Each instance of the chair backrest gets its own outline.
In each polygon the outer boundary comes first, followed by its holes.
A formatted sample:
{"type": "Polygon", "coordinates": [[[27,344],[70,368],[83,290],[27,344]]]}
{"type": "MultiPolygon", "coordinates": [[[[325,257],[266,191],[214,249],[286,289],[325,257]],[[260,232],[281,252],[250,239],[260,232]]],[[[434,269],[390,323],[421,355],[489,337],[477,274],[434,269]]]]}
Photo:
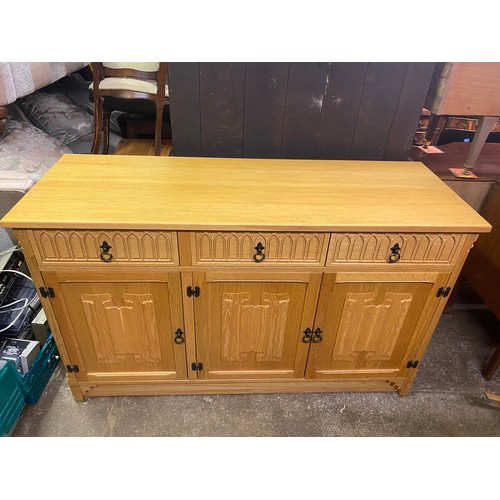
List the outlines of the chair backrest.
{"type": "MultiPolygon", "coordinates": [[[[90,62],[93,76],[92,93],[96,88],[101,96],[110,96],[128,98],[150,99],[155,101],[160,100],[164,100],[166,96],[166,88],[168,84],[168,66],[166,62],[90,62]],[[145,90],[125,88],[102,88],[99,83],[106,78],[129,78],[148,82],[156,84],[156,95],[145,90]]],[[[116,83],[119,80],[112,80],[116,83]]]]}

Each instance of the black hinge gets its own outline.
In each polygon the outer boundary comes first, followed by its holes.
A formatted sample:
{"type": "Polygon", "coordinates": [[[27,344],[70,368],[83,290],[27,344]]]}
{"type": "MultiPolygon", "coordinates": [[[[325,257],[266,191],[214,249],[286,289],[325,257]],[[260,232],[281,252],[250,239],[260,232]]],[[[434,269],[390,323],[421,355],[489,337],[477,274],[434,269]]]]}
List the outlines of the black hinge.
{"type": "Polygon", "coordinates": [[[79,369],[78,365],[71,365],[67,364],[66,367],[67,372],[72,373],[79,373],[79,369]]]}
{"type": "Polygon", "coordinates": [[[187,289],[187,296],[190,297],[194,296],[195,297],[199,297],[200,295],[200,288],[197,286],[194,287],[194,289],[190,286],[188,286],[187,289]]]}
{"type": "Polygon", "coordinates": [[[416,368],[419,362],[418,360],[414,361],[409,361],[407,364],[407,368],[416,368]]]}
{"type": "Polygon", "coordinates": [[[447,297],[451,291],[451,287],[447,287],[447,288],[442,287],[440,288],[439,288],[436,294],[436,297],[447,297]]]}
{"type": "Polygon", "coordinates": [[[54,288],[48,287],[46,290],[44,287],[40,287],[39,290],[40,293],[43,298],[47,298],[48,297],[53,298],[55,297],[55,293],[53,289],[54,288]]]}
{"type": "Polygon", "coordinates": [[[192,370],[195,371],[202,371],[203,369],[203,364],[201,362],[197,363],[195,363],[193,362],[191,366],[192,370]]]}

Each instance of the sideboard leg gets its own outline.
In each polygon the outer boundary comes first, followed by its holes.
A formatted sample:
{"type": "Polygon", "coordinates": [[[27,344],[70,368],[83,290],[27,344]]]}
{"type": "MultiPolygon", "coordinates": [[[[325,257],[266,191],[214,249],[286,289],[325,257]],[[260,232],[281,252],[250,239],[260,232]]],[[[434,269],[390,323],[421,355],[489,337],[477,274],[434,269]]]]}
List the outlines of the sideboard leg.
{"type": "Polygon", "coordinates": [[[74,400],[78,402],[82,402],[85,401],[85,398],[78,384],[77,384],[68,377],[67,376],[68,383],[72,393],[74,400]]]}
{"type": "Polygon", "coordinates": [[[399,396],[407,396],[412,386],[417,373],[417,369],[412,369],[411,373],[409,374],[408,375],[405,381],[402,386],[398,391],[399,396]]]}

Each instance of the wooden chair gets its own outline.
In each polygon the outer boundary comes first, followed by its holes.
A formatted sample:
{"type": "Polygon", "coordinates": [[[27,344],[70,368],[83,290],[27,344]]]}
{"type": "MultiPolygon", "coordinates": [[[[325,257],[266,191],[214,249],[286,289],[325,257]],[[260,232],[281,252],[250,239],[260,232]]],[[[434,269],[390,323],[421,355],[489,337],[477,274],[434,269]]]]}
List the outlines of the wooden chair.
{"type": "Polygon", "coordinates": [[[109,148],[109,123],[111,112],[115,110],[126,110],[131,101],[144,100],[153,102],[155,106],[155,140],[154,147],[155,155],[160,155],[161,147],[163,110],[165,106],[169,104],[168,89],[168,67],[166,62],[155,63],[109,62],[92,62],[91,66],[93,77],[93,81],[89,88],[90,94],[90,99],[94,104],[94,137],[91,153],[99,154],[101,133],[104,132],[103,149],[103,154],[108,154],[109,148]]]}

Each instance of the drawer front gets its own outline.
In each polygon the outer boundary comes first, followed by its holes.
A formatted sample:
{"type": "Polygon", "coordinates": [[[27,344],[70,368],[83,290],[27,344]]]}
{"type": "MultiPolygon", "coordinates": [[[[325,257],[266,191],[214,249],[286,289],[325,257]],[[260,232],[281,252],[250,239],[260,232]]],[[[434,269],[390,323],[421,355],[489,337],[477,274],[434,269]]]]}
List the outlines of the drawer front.
{"type": "Polygon", "coordinates": [[[459,255],[466,236],[462,234],[437,234],[432,233],[424,234],[417,233],[413,234],[403,233],[333,233],[331,236],[326,265],[353,264],[375,264],[392,263],[419,264],[454,265],[459,255]]]}
{"type": "Polygon", "coordinates": [[[192,265],[228,264],[261,265],[277,264],[284,265],[302,265],[321,266],[325,264],[329,233],[280,233],[264,232],[260,233],[252,232],[196,232],[191,234],[192,265]],[[259,246],[263,247],[259,253],[259,246]]]}
{"type": "Polygon", "coordinates": [[[94,230],[90,231],[80,230],[32,230],[30,237],[39,264],[54,263],[121,263],[160,263],[164,265],[179,265],[177,236],[177,232],[151,231],[120,231],[94,230]],[[104,251],[106,247],[105,241],[109,247],[108,251],[104,251]]]}

